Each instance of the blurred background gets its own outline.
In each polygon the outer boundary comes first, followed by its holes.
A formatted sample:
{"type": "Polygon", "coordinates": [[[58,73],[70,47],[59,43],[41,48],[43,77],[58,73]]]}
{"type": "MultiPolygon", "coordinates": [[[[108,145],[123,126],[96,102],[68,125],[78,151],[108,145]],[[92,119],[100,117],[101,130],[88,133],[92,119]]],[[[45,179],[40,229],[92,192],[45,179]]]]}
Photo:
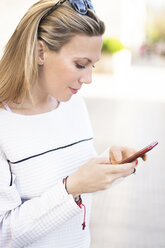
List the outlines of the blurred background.
{"type": "MultiPolygon", "coordinates": [[[[93,75],[93,84],[84,86],[81,92],[86,102],[94,132],[96,150],[100,154],[108,147],[112,145],[121,145],[134,147],[140,149],[158,139],[159,145],[148,154],[148,160],[144,164],[140,159],[136,174],[129,177],[108,190],[94,194],[93,200],[91,224],[91,248],[165,248],[165,166],[164,162],[165,144],[165,53],[165,0],[106,0],[93,0],[96,11],[101,19],[106,23],[106,32],[103,38],[102,58],[96,65],[93,75]]],[[[30,5],[36,2],[31,0],[1,0],[0,3],[1,20],[0,25],[1,36],[0,43],[0,53],[2,54],[3,48],[16,26],[22,16],[30,5]]]]}

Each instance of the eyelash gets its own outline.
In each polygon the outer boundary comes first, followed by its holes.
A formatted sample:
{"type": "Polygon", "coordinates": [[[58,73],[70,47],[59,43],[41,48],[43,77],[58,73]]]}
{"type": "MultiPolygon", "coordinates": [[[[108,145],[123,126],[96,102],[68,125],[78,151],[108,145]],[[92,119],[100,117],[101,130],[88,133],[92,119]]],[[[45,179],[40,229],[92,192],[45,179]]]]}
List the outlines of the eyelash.
{"type": "MultiPolygon", "coordinates": [[[[76,63],[76,67],[79,69],[85,69],[87,67],[76,63]]],[[[92,65],[93,68],[96,68],[94,67],[96,66],[92,65]]]]}
{"type": "Polygon", "coordinates": [[[87,67],[76,63],[76,67],[79,69],[85,69],[87,67]]]}

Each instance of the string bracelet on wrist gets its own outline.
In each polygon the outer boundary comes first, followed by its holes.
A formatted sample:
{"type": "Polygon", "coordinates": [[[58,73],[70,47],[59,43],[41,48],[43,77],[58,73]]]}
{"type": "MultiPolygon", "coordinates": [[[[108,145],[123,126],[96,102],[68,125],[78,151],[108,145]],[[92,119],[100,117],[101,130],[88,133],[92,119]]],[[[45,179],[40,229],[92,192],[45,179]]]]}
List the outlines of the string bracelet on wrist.
{"type": "MultiPolygon", "coordinates": [[[[82,203],[82,199],[80,194],[79,196],[75,198],[75,201],[77,205],[81,208],[83,207],[84,209],[84,217],[82,225],[82,229],[84,230],[86,226],[85,220],[86,218],[86,208],[84,204],[82,203]]],[[[65,189],[69,195],[67,188],[67,180],[68,176],[64,178],[63,179],[62,181],[65,187],[65,189]]]]}

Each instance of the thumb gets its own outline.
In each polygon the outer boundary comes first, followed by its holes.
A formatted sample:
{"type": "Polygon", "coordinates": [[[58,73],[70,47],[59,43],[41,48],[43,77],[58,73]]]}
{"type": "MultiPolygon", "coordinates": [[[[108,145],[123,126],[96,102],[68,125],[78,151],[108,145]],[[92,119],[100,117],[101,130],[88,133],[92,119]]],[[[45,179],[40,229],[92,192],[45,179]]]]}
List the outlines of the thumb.
{"type": "Polygon", "coordinates": [[[122,160],[122,154],[121,147],[117,146],[113,146],[112,148],[111,146],[110,153],[110,160],[112,164],[116,164],[122,160]]]}

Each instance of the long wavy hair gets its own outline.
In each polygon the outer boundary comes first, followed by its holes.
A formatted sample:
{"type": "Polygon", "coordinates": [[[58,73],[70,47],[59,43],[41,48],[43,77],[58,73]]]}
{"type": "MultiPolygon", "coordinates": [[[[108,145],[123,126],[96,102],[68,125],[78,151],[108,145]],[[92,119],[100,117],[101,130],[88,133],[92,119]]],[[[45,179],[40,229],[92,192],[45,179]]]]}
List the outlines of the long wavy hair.
{"type": "Polygon", "coordinates": [[[48,49],[58,52],[59,50],[77,34],[80,34],[90,36],[98,36],[103,35],[105,28],[103,21],[101,21],[93,11],[89,10],[86,15],[81,15],[73,9],[69,1],[66,1],[62,4],[54,11],[49,15],[44,18],[42,18],[58,1],[42,0],[31,6],[27,12],[23,17],[5,47],[3,55],[0,61],[0,106],[3,101],[7,103],[21,103],[26,96],[31,96],[30,90],[36,81],[38,76],[38,64],[37,59],[38,55],[37,46],[37,41],[42,40],[46,45],[48,49]]]}

